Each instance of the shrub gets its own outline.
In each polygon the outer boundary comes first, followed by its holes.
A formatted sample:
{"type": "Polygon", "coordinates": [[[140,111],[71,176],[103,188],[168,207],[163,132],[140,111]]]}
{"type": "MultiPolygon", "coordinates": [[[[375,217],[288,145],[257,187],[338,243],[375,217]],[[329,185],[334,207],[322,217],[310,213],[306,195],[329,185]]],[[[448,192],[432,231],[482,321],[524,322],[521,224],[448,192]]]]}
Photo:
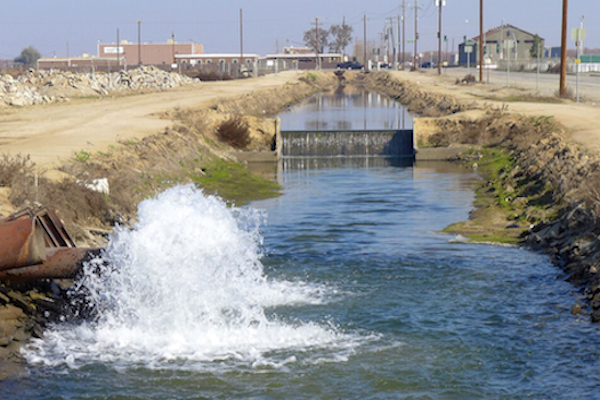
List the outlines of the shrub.
{"type": "Polygon", "coordinates": [[[216,134],[219,140],[237,149],[244,149],[250,144],[251,138],[250,140],[249,126],[241,117],[237,116],[229,119],[221,123],[217,129],[216,134]]]}
{"type": "Polygon", "coordinates": [[[31,161],[29,155],[25,156],[19,155],[12,157],[10,155],[4,154],[0,160],[0,186],[11,186],[13,181],[27,175],[31,175],[35,164],[31,161]]]}

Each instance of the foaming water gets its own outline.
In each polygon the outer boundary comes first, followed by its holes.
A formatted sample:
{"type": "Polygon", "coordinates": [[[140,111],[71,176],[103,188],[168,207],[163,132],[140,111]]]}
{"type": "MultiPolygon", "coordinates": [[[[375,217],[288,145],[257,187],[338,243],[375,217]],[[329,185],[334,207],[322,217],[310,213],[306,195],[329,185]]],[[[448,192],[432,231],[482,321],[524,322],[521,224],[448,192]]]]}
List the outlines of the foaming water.
{"type": "Polygon", "coordinates": [[[219,198],[205,195],[190,185],[176,187],[140,204],[138,212],[138,221],[133,230],[118,227],[112,235],[103,262],[91,263],[79,285],[89,292],[89,302],[100,311],[97,321],[76,325],[58,325],[45,332],[44,339],[35,341],[24,352],[29,363],[76,368],[93,363],[112,363],[116,366],[142,365],[152,368],[206,368],[207,364],[234,367],[242,365],[278,367],[298,360],[294,352],[323,347],[331,360],[345,359],[359,340],[357,336],[344,333],[326,321],[284,321],[265,310],[283,306],[315,305],[325,302],[334,292],[322,285],[265,278],[261,261],[259,226],[265,221],[265,214],[252,208],[230,208],[219,198]]]}

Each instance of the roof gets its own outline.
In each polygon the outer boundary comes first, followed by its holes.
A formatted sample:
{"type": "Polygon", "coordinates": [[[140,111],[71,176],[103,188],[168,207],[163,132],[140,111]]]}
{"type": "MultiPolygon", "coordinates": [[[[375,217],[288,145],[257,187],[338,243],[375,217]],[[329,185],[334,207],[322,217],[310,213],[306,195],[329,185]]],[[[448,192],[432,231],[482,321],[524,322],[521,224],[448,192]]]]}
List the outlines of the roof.
{"type": "MultiPolygon", "coordinates": [[[[312,52],[313,53],[294,53],[290,54],[286,53],[271,54],[267,54],[264,58],[271,59],[286,59],[309,58],[316,58],[316,53],[312,52]]],[[[342,57],[342,53],[319,53],[319,58],[329,58],[342,57]]]]}
{"type": "MultiPolygon", "coordinates": [[[[488,36],[502,30],[517,30],[531,36],[535,36],[536,35],[510,24],[505,24],[491,29],[484,33],[484,36],[488,36]]],[[[479,41],[479,35],[476,36],[470,39],[470,41],[479,41]]],[[[540,37],[541,40],[544,40],[544,38],[540,37]]]]}
{"type": "MultiPolygon", "coordinates": [[[[206,58],[229,58],[242,57],[242,53],[204,53],[200,54],[176,54],[175,57],[178,58],[199,58],[197,59],[206,58]]],[[[243,53],[243,58],[258,58],[259,56],[258,54],[250,53],[243,53]]]]}

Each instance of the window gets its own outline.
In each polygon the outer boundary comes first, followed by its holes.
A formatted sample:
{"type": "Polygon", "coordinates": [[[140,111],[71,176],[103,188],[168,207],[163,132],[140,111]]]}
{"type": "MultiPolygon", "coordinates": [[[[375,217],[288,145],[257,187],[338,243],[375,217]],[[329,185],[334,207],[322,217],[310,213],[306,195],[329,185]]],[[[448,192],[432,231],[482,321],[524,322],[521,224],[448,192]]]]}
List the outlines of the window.
{"type": "Polygon", "coordinates": [[[211,59],[207,59],[206,62],[206,64],[211,64],[212,62],[212,60],[211,59]]]}
{"type": "Polygon", "coordinates": [[[232,63],[234,64],[238,64],[239,62],[239,60],[237,59],[232,59],[232,63]]]}

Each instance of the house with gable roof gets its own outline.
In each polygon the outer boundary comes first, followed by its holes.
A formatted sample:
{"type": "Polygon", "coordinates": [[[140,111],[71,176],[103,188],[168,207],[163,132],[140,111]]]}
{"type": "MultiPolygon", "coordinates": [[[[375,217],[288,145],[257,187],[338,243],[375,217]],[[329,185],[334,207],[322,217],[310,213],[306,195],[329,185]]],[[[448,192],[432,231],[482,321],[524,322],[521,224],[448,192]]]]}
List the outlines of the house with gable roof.
{"type": "MultiPolygon", "coordinates": [[[[535,34],[530,33],[522,29],[509,24],[505,24],[501,26],[496,27],[484,33],[483,44],[484,42],[484,58],[488,58],[492,64],[496,64],[501,60],[507,60],[510,56],[511,61],[517,60],[522,62],[526,62],[530,61],[532,57],[530,52],[535,42],[535,34]]],[[[479,65],[479,55],[480,37],[476,36],[468,40],[463,41],[459,46],[459,65],[466,65],[469,63],[473,66],[479,65]]],[[[540,50],[543,57],[544,52],[544,39],[540,37],[540,50]]]]}

